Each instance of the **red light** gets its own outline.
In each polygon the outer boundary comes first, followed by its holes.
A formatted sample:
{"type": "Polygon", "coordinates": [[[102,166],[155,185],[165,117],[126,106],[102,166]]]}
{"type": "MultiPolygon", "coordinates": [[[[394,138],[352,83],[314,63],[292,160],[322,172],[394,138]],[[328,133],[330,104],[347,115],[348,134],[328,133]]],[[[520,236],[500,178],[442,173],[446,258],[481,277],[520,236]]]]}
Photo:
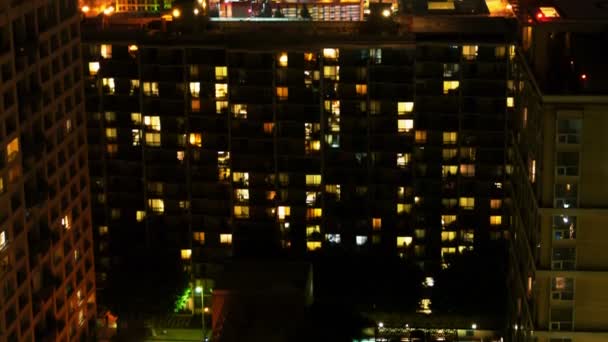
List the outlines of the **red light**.
{"type": "Polygon", "coordinates": [[[542,19],[544,18],[544,14],[542,12],[538,12],[536,15],[537,19],[542,19]]]}
{"type": "Polygon", "coordinates": [[[586,80],[587,79],[587,75],[585,74],[581,74],[580,78],[582,79],[580,80],[586,80]]]}

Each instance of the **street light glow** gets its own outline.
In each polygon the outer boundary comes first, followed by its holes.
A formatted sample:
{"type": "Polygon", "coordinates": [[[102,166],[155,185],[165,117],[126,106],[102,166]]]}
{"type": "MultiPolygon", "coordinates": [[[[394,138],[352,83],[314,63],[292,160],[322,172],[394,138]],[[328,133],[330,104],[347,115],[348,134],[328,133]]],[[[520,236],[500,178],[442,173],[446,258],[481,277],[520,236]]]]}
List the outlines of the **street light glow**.
{"type": "Polygon", "coordinates": [[[110,16],[109,15],[113,14],[114,10],[114,7],[112,6],[110,6],[106,8],[103,11],[104,15],[110,16]]]}
{"type": "Polygon", "coordinates": [[[201,286],[197,286],[195,289],[195,292],[198,293],[202,293],[203,289],[201,286]]]}
{"type": "Polygon", "coordinates": [[[174,8],[176,9],[173,9],[172,14],[173,17],[178,18],[181,16],[181,12],[178,8],[174,8]]]}
{"type": "Polygon", "coordinates": [[[379,322],[378,325],[379,328],[383,328],[384,326],[383,322],[379,322]]]}
{"type": "Polygon", "coordinates": [[[477,324],[475,323],[474,322],[471,326],[471,327],[473,330],[477,329],[477,324]]]}
{"type": "Polygon", "coordinates": [[[89,6],[86,5],[81,8],[81,9],[83,13],[88,13],[90,10],[89,6]]]}
{"type": "Polygon", "coordinates": [[[199,13],[199,9],[198,8],[194,8],[193,13],[195,14],[193,15],[198,15],[199,13]]]}
{"type": "Polygon", "coordinates": [[[382,15],[387,18],[391,15],[391,11],[389,9],[385,9],[382,11],[382,15]]]}

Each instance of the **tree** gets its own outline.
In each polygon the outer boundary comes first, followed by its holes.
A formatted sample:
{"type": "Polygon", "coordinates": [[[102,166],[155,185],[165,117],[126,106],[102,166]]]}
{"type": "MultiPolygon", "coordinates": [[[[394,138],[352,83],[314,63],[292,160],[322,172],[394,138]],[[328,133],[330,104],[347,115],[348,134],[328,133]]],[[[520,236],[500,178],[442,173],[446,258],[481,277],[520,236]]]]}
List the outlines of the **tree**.
{"type": "Polygon", "coordinates": [[[311,19],[311,15],[308,9],[306,4],[303,4],[303,6],[300,12],[300,14],[301,18],[306,19],[311,19]]]}

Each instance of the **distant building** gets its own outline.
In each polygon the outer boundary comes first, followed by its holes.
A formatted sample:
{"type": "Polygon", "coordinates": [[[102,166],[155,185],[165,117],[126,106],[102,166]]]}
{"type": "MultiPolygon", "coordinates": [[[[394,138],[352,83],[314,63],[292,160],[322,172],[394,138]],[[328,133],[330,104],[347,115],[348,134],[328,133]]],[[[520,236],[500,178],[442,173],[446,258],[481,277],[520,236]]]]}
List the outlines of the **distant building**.
{"type": "Polygon", "coordinates": [[[96,302],[87,151],[80,37],[80,15],[75,1],[36,0],[22,1],[4,1],[0,2],[0,290],[0,341],[70,341],[87,340],[94,334],[96,302]]]}

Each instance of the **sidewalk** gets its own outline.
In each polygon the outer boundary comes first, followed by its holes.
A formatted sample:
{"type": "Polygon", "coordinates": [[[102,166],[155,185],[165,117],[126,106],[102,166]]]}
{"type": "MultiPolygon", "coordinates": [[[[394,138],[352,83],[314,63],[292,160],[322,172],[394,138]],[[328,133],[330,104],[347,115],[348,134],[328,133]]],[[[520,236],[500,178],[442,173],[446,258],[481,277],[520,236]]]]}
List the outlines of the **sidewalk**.
{"type": "Polygon", "coordinates": [[[202,333],[200,329],[165,329],[164,331],[161,329],[155,329],[156,336],[151,336],[146,338],[143,342],[154,341],[163,341],[170,342],[174,341],[176,342],[189,341],[193,341],[200,342],[202,339],[202,333]]]}

